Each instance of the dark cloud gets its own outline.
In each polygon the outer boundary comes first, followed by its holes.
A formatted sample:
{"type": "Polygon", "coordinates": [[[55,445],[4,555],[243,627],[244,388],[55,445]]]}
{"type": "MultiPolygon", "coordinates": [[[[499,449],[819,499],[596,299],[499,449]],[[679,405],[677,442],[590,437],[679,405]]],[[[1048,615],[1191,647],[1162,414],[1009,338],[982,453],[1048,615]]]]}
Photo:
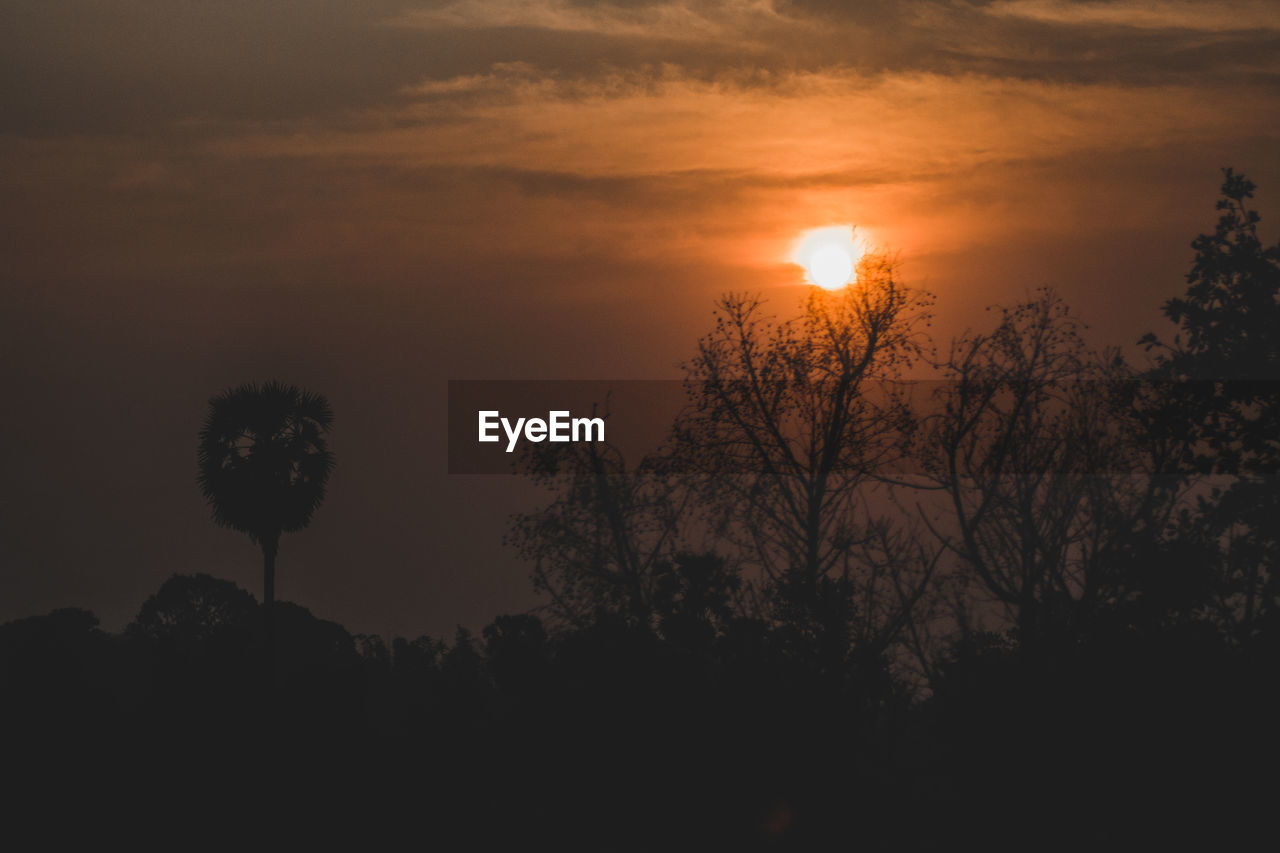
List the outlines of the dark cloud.
{"type": "Polygon", "coordinates": [[[509,14],[487,21],[483,4],[472,3],[452,17],[441,12],[452,4],[387,0],[356,4],[334,0],[199,3],[168,0],[72,0],[62,3],[10,0],[0,30],[0,131],[36,134],[155,131],[165,125],[188,120],[289,120],[307,116],[333,116],[393,101],[414,82],[485,72],[497,63],[526,62],[548,73],[591,77],[608,68],[652,68],[666,62],[692,76],[708,78],[730,69],[812,70],[835,66],[881,72],[920,71],[976,73],[1076,82],[1118,80],[1143,84],[1186,80],[1275,82],[1280,32],[1253,28],[1206,33],[1184,27],[1142,28],[1088,18],[1079,23],[992,12],[980,4],[875,2],[854,4],[801,0],[778,4],[778,14],[750,13],[734,3],[693,3],[689,6],[710,30],[684,29],[653,14],[671,3],[580,3],[538,8],[579,10],[590,17],[558,24],[555,15],[509,14]]]}
{"type": "Polygon", "coordinates": [[[69,0],[57,3],[15,0],[5,4],[0,46],[0,130],[33,133],[120,131],[151,128],[158,122],[207,117],[284,118],[352,107],[380,98],[423,74],[421,39],[406,31],[379,23],[404,8],[401,0],[350,3],[339,0],[223,0],[214,4],[184,0],[69,0]]]}

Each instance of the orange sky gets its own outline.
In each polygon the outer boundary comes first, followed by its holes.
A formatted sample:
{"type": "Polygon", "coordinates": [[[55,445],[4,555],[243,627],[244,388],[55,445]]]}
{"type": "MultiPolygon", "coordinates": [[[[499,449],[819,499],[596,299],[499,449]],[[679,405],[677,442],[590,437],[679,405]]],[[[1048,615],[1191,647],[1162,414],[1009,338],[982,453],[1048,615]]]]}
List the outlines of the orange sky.
{"type": "Polygon", "coordinates": [[[1159,304],[1182,289],[1192,236],[1212,226],[1219,166],[1232,165],[1259,182],[1264,229],[1273,240],[1280,189],[1280,6],[1272,2],[1001,0],[994,2],[711,2],[227,0],[213,5],[151,0],[7,1],[0,23],[0,242],[5,280],[0,302],[0,372],[13,401],[1,416],[11,483],[0,505],[0,620],[65,604],[87,604],[115,626],[171,571],[209,571],[258,588],[251,546],[209,524],[188,470],[205,398],[227,383],[278,375],[328,392],[338,414],[340,468],[315,528],[284,543],[281,593],[361,631],[442,632],[529,603],[525,571],[498,547],[503,513],[524,498],[512,487],[444,479],[443,384],[449,378],[669,378],[707,324],[713,297],[727,289],[763,289],[783,308],[793,303],[801,274],[784,259],[802,229],[855,222],[866,239],[899,252],[906,278],[938,294],[938,337],[984,321],[984,306],[1054,284],[1106,343],[1128,345],[1160,322],[1159,304]],[[458,509],[468,498],[497,504],[483,513],[458,509]],[[114,414],[86,431],[85,410],[114,414]]]}

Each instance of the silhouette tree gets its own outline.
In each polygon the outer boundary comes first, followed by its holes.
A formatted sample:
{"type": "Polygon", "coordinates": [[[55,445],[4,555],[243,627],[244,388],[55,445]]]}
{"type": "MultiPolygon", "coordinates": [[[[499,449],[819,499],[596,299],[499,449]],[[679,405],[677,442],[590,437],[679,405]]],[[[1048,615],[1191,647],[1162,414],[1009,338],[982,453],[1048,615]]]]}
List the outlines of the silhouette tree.
{"type": "Polygon", "coordinates": [[[260,609],[252,594],[232,582],[205,574],[186,575],[174,574],[143,602],[134,621],[125,628],[126,650],[144,667],[154,700],[180,703],[184,717],[196,713],[207,719],[221,715],[224,725],[233,726],[233,720],[246,721],[236,711],[252,708],[256,694],[254,661],[259,653],[260,609]]]}
{"type": "Polygon", "coordinates": [[[714,554],[681,552],[669,561],[663,561],[655,573],[655,609],[658,616],[658,628],[664,639],[676,646],[691,651],[705,651],[720,636],[727,632],[735,615],[734,604],[741,585],[741,576],[722,558],[714,554]]]}
{"type": "Polygon", "coordinates": [[[499,616],[483,630],[484,654],[487,667],[499,687],[509,696],[520,697],[528,695],[544,685],[551,658],[549,639],[541,621],[533,614],[499,616]]]}
{"type": "Polygon", "coordinates": [[[812,288],[799,318],[781,323],[764,316],[761,299],[733,294],[721,300],[713,331],[699,342],[697,354],[684,366],[691,399],[674,426],[667,462],[690,486],[710,528],[720,535],[728,556],[758,571],[765,579],[765,608],[790,627],[797,642],[838,670],[853,645],[875,655],[892,644],[928,581],[934,558],[920,550],[920,539],[881,534],[886,521],[870,508],[868,490],[901,460],[901,432],[908,415],[891,392],[891,382],[926,347],[929,295],[903,287],[889,258],[871,255],[860,261],[857,283],[833,292],[812,288]],[[879,549],[892,543],[891,554],[879,549]]]}
{"type": "Polygon", "coordinates": [[[335,460],[325,441],[334,416],[324,396],[274,381],[263,385],[245,384],[211,398],[208,415],[199,436],[198,483],[211,508],[214,522],[247,534],[262,549],[264,565],[264,630],[266,666],[273,666],[275,639],[274,597],[275,570],[280,534],[305,528],[322,501],[335,460]]]}
{"type": "Polygon", "coordinates": [[[1052,637],[1063,638],[1086,631],[1101,609],[1127,594],[1120,568],[1135,536],[1160,536],[1170,520],[1178,492],[1156,475],[1126,413],[1129,371],[1116,353],[1092,353],[1080,335],[1082,325],[1055,293],[1047,289],[1026,303],[1000,309],[1000,320],[990,333],[966,335],[955,341],[943,367],[946,376],[918,438],[919,455],[927,478],[944,492],[947,505],[934,531],[960,561],[960,571],[1005,611],[1024,649],[1052,637]]]}
{"type": "Polygon", "coordinates": [[[257,604],[250,593],[230,581],[200,573],[190,576],[175,574],[163,583],[159,590],[145,601],[133,623],[127,629],[129,634],[143,636],[153,641],[195,647],[206,646],[216,642],[220,634],[228,632],[250,634],[256,616],[257,604]]]}
{"type": "Polygon", "coordinates": [[[111,640],[98,626],[98,619],[92,612],[78,608],[61,608],[45,615],[28,617],[0,625],[0,712],[0,722],[9,726],[9,730],[24,733],[15,742],[31,738],[33,729],[55,732],[61,740],[86,722],[93,726],[95,716],[106,716],[107,682],[112,673],[110,663],[111,640]]]}
{"type": "Polygon", "coordinates": [[[657,573],[671,561],[678,547],[682,504],[671,481],[656,474],[654,457],[644,460],[632,471],[620,451],[608,443],[587,443],[531,448],[521,460],[523,473],[536,483],[553,491],[556,497],[544,508],[512,518],[507,542],[533,564],[534,588],[549,595],[551,615],[562,624],[584,627],[602,616],[619,619],[632,627],[652,629],[658,617],[655,610],[657,573]]]}
{"type": "Polygon", "coordinates": [[[1280,421],[1280,243],[1265,247],[1258,234],[1259,214],[1248,206],[1256,184],[1227,168],[1216,208],[1222,212],[1213,234],[1202,234],[1191,243],[1196,252],[1185,295],[1167,301],[1163,311],[1180,329],[1171,344],[1150,333],[1140,341],[1157,355],[1151,375],[1167,388],[1158,411],[1161,429],[1186,443],[1185,467],[1214,477],[1217,486],[1182,528],[1185,549],[1202,554],[1215,554],[1214,605],[1218,622],[1238,641],[1247,641],[1262,620],[1276,618],[1280,589],[1280,421]]]}

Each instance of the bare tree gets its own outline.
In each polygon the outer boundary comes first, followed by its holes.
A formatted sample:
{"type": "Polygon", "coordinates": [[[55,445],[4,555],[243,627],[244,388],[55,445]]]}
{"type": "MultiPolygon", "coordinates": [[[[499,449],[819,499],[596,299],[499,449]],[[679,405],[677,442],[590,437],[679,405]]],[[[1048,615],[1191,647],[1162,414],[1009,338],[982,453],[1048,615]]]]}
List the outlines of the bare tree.
{"type": "Polygon", "coordinates": [[[536,447],[523,458],[523,472],[535,482],[554,492],[550,504],[537,511],[514,516],[507,539],[522,557],[532,563],[535,587],[548,595],[551,614],[561,622],[580,627],[605,612],[635,626],[652,627],[656,619],[655,606],[656,585],[663,567],[671,564],[678,549],[679,501],[667,479],[653,475],[651,462],[641,462],[636,470],[629,469],[623,454],[609,443],[587,443],[536,447]]]}
{"type": "Polygon", "coordinates": [[[1081,337],[1081,325],[1054,293],[1046,290],[1033,300],[1001,311],[1000,321],[991,333],[965,336],[954,342],[944,368],[946,375],[916,443],[926,479],[945,493],[945,507],[929,524],[984,595],[1001,606],[1025,645],[1056,633],[1085,631],[1101,609],[1118,605],[1131,591],[1123,567],[1136,539],[1159,537],[1169,524],[1182,489],[1161,472],[1165,462],[1135,420],[1133,375],[1116,354],[1091,353],[1081,337]]]}
{"type": "Polygon", "coordinates": [[[805,641],[818,641],[833,655],[844,655],[853,645],[878,655],[898,636],[936,561],[893,533],[890,522],[875,512],[874,484],[901,461],[901,434],[908,411],[898,403],[890,385],[924,348],[930,297],[902,286],[890,259],[877,255],[861,262],[856,283],[834,292],[811,289],[800,317],[782,323],[766,316],[760,298],[734,294],[720,300],[714,330],[700,341],[696,356],[685,365],[690,400],[676,422],[665,463],[686,481],[704,522],[740,564],[756,570],[758,606],[805,641]]]}

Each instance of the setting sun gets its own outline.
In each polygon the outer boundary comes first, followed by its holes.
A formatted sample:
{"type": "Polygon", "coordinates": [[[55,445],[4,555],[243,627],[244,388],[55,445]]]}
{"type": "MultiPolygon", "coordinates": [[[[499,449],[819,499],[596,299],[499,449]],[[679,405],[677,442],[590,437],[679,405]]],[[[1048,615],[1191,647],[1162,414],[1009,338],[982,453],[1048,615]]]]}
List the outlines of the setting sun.
{"type": "Polygon", "coordinates": [[[862,252],[854,236],[853,226],[844,225],[815,229],[807,232],[797,243],[791,255],[791,261],[803,267],[806,271],[810,282],[825,289],[832,290],[845,286],[853,276],[856,263],[862,252]]]}

